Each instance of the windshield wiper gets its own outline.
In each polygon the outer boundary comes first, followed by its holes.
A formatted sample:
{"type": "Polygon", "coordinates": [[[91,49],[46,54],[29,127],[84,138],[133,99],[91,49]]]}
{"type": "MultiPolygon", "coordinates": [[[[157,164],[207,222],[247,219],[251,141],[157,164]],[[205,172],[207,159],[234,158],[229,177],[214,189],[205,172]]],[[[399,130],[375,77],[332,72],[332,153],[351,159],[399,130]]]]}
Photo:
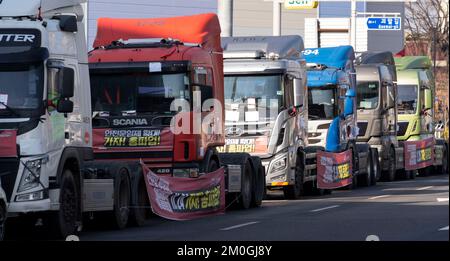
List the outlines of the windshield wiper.
{"type": "Polygon", "coordinates": [[[21,117],[21,115],[14,109],[9,106],[5,103],[0,101],[0,105],[2,105],[10,112],[14,115],[18,117],[21,117]]]}

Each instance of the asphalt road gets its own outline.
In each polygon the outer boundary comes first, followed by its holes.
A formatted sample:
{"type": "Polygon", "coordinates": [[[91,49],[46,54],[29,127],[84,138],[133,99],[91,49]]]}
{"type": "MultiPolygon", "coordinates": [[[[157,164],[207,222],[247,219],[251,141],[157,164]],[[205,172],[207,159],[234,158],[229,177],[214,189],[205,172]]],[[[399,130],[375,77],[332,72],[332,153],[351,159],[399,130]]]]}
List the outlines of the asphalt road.
{"type": "Polygon", "coordinates": [[[83,241],[133,240],[184,241],[237,241],[241,240],[252,241],[275,241],[282,240],[305,241],[364,241],[368,237],[384,241],[449,240],[449,175],[437,175],[413,180],[384,183],[378,183],[376,187],[361,188],[351,191],[334,191],[332,195],[318,197],[306,197],[300,200],[284,200],[280,195],[272,194],[263,204],[260,208],[248,210],[235,210],[229,211],[224,215],[183,222],[171,221],[156,217],[152,217],[144,227],[132,227],[119,231],[103,229],[90,230],[82,233],[79,238],[83,241]]]}

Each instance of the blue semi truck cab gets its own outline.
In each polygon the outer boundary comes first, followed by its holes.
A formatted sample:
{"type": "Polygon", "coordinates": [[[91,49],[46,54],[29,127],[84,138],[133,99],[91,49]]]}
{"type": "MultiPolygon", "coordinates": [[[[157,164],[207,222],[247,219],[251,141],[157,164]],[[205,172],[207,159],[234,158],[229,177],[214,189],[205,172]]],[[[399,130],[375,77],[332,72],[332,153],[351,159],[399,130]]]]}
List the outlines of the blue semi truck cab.
{"type": "Polygon", "coordinates": [[[324,150],[328,152],[337,153],[348,150],[352,150],[353,174],[353,180],[352,187],[356,187],[359,179],[362,184],[367,186],[375,184],[376,178],[373,172],[373,165],[377,159],[367,144],[355,144],[358,135],[356,101],[356,76],[354,64],[355,54],[352,46],[340,46],[338,47],[306,49],[303,53],[307,63],[308,70],[307,74],[308,84],[308,145],[306,149],[306,165],[307,175],[316,175],[317,164],[316,157],[317,150],[324,150]]]}

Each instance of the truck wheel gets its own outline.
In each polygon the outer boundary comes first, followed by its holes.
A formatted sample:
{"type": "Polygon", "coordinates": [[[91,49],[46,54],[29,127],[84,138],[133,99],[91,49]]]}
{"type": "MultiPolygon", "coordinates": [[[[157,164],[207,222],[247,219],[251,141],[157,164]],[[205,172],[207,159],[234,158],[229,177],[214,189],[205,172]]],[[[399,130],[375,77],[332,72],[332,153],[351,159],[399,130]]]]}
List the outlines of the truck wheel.
{"type": "Polygon", "coordinates": [[[296,166],[295,177],[295,184],[290,186],[288,186],[283,189],[284,195],[285,198],[290,199],[298,199],[303,195],[304,191],[304,181],[303,183],[304,167],[303,162],[301,162],[301,157],[297,156],[296,166]]]}
{"type": "Polygon", "coordinates": [[[265,195],[265,172],[260,159],[259,157],[252,157],[252,160],[254,168],[254,172],[252,200],[252,205],[253,207],[257,207],[261,206],[263,199],[265,195]]]}
{"type": "Polygon", "coordinates": [[[444,145],[442,155],[442,165],[439,166],[438,169],[439,174],[448,174],[448,155],[447,146],[444,145]]]}
{"type": "Polygon", "coordinates": [[[136,205],[132,210],[131,213],[131,221],[133,225],[140,227],[144,225],[146,220],[148,219],[151,213],[149,200],[146,186],[144,178],[142,175],[140,175],[137,188],[136,205]]]}
{"type": "Polygon", "coordinates": [[[372,153],[370,149],[369,148],[368,154],[366,167],[366,171],[367,173],[362,177],[362,186],[367,187],[369,187],[371,184],[372,176],[374,176],[373,171],[373,162],[372,153]]]}
{"type": "Polygon", "coordinates": [[[246,209],[250,208],[252,201],[252,179],[253,171],[250,162],[247,160],[244,166],[245,168],[243,172],[243,175],[241,183],[241,188],[240,203],[239,201],[241,209],[246,209]]]}
{"type": "Polygon", "coordinates": [[[415,179],[418,173],[418,171],[416,170],[409,170],[411,171],[406,171],[408,175],[408,178],[411,179],[415,179]]]}
{"type": "Polygon", "coordinates": [[[131,195],[130,188],[130,181],[128,175],[128,171],[124,168],[120,168],[118,175],[114,178],[115,183],[114,194],[114,209],[112,213],[112,224],[115,228],[120,229],[124,229],[127,225],[129,217],[129,212],[130,214],[129,208],[131,195]]]}
{"type": "Polygon", "coordinates": [[[370,183],[371,186],[375,186],[380,176],[381,167],[380,165],[378,151],[377,149],[371,149],[372,163],[372,174],[371,178],[370,183]]]}
{"type": "Polygon", "coordinates": [[[0,206],[0,241],[3,241],[4,239],[5,232],[6,214],[6,207],[4,207],[1,203],[0,206]]]}
{"type": "Polygon", "coordinates": [[[75,180],[72,171],[68,169],[65,169],[61,177],[60,194],[60,208],[58,212],[52,214],[52,220],[50,224],[52,227],[51,231],[53,235],[59,239],[65,239],[67,236],[76,234],[78,227],[78,223],[80,219],[80,199],[79,194],[75,180]]]}
{"type": "Polygon", "coordinates": [[[389,158],[389,164],[388,169],[385,174],[385,179],[390,182],[394,181],[396,177],[396,157],[394,149],[391,147],[389,151],[388,160],[389,158]]]}

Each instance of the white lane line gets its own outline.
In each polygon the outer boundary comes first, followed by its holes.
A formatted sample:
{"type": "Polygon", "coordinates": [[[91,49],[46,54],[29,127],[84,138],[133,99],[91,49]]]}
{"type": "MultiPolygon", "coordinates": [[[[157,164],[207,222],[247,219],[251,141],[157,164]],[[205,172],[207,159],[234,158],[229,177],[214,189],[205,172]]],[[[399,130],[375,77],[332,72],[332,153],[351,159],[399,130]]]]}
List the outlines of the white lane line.
{"type": "Polygon", "coordinates": [[[246,226],[252,225],[254,224],[261,223],[258,221],[254,221],[256,222],[250,222],[246,223],[233,226],[221,229],[219,230],[226,231],[234,229],[239,228],[246,226]]]}
{"type": "Polygon", "coordinates": [[[447,227],[444,227],[438,230],[441,231],[448,231],[449,230],[449,226],[445,226],[447,227]]]}
{"type": "Polygon", "coordinates": [[[335,205],[331,206],[318,209],[312,210],[309,212],[317,212],[321,211],[335,208],[339,207],[339,205],[335,205]]]}
{"type": "Polygon", "coordinates": [[[449,201],[449,197],[445,198],[437,198],[437,201],[440,202],[444,202],[449,201]]]}
{"type": "Polygon", "coordinates": [[[379,195],[381,196],[377,196],[369,198],[367,199],[372,200],[383,198],[389,197],[392,195],[379,195]]]}
{"type": "Polygon", "coordinates": [[[419,191],[426,190],[434,187],[432,186],[429,186],[425,187],[417,188],[416,191],[419,191]]]}

